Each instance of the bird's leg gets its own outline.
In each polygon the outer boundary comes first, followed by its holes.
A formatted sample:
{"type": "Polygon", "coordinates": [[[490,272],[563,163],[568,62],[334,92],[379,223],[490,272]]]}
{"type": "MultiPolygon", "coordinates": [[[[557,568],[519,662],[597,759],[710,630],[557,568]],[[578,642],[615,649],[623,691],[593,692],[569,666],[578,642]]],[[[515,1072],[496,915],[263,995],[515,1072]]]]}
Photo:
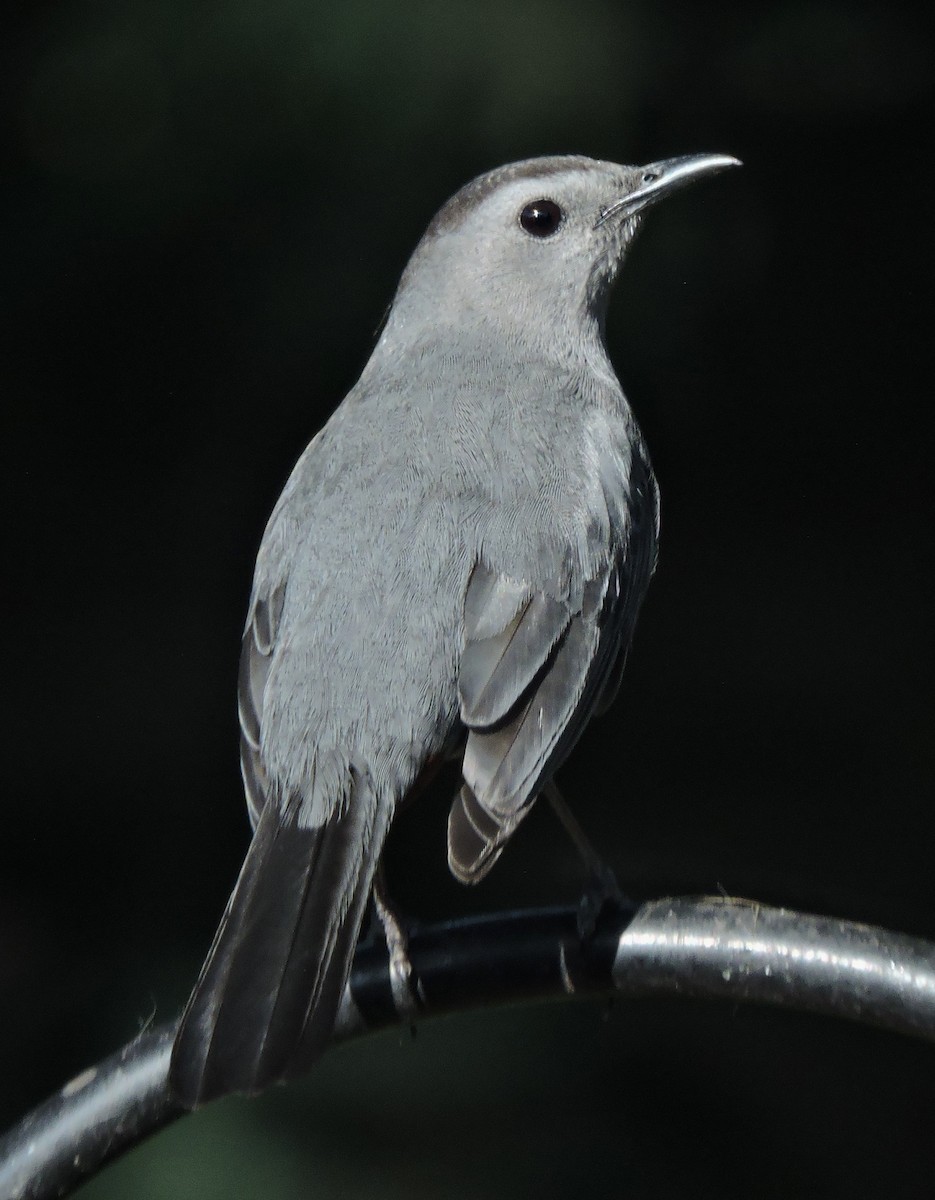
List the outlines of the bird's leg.
{"type": "Polygon", "coordinates": [[[408,950],[408,937],[403,922],[389,898],[382,859],[378,864],[373,880],[373,898],[375,911],[383,930],[389,957],[389,968],[391,988],[395,1007],[400,1017],[413,1021],[418,1013],[419,1006],[411,985],[412,966],[408,950]]]}
{"type": "Polygon", "coordinates": [[[578,932],[583,939],[594,934],[600,914],[608,907],[623,911],[635,910],[636,906],[621,890],[611,869],[598,854],[566,802],[554,780],[550,780],[543,788],[541,793],[547,800],[583,860],[587,874],[587,883],[578,910],[578,932]]]}
{"type": "Polygon", "coordinates": [[[398,962],[401,971],[408,975],[412,971],[408,958],[408,939],[402,920],[389,899],[384,866],[381,859],[377,866],[373,882],[373,896],[376,913],[383,930],[391,962],[398,962]]]}

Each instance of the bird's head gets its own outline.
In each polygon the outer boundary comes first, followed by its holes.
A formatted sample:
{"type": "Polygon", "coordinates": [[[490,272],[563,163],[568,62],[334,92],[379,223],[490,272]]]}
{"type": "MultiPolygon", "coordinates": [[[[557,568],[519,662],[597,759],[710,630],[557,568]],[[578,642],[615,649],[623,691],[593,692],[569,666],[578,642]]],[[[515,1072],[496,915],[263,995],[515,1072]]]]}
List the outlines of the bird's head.
{"type": "Polygon", "coordinates": [[[582,321],[601,329],[609,290],[646,209],[690,182],[740,164],[726,155],[698,155],[664,160],[636,168],[575,156],[544,157],[513,163],[480,176],[458,191],[436,214],[406,267],[391,313],[387,332],[402,339],[422,339],[431,328],[489,329],[548,342],[566,328],[580,329],[582,321]]]}

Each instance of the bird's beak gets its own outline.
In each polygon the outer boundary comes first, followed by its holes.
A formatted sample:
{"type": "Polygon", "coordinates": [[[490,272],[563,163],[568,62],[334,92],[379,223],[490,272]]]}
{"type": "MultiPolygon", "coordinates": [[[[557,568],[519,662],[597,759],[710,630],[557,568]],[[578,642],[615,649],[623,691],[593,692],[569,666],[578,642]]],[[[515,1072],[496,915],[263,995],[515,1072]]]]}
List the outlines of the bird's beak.
{"type": "Polygon", "coordinates": [[[613,217],[630,217],[682,187],[700,178],[734,167],[742,165],[738,159],[725,155],[692,155],[663,160],[645,166],[639,170],[641,181],[636,189],[602,210],[595,229],[613,217]]]}

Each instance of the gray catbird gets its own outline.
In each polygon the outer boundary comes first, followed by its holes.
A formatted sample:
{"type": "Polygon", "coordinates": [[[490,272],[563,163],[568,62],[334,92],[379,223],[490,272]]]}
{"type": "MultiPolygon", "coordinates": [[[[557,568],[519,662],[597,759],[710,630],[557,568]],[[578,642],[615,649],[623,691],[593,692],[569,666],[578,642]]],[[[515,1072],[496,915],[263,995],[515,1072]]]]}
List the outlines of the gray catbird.
{"type": "Polygon", "coordinates": [[[455,877],[468,883],[481,879],[594,715],[613,699],[656,554],[659,497],[643,440],[605,351],[602,326],[610,287],[645,208],[683,184],[737,163],[727,156],[693,156],[632,168],[572,155],[528,160],[494,170],[463,187],[434,217],[405,270],[379,341],[358,382],[302,455],[272,515],[259,552],[243,644],[239,688],[243,775],[254,838],[205,965],[183,1016],[173,1052],[170,1084],[187,1107],[233,1091],[251,1093],[308,1069],[331,1036],[385,836],[397,808],[447,756],[462,755],[463,782],[448,819],[448,860],[455,877]]]}

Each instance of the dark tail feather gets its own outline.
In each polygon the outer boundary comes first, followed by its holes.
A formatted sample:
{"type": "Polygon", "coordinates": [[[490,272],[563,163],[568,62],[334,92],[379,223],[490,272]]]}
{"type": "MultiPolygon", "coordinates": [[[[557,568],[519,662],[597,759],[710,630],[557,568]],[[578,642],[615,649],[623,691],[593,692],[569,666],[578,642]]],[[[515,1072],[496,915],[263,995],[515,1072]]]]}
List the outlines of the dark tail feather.
{"type": "Polygon", "coordinates": [[[388,806],[379,802],[359,776],[346,810],[319,828],[303,828],[270,803],[265,805],[240,875],[199,980],[182,1018],[172,1053],[169,1082],[178,1101],[190,1108],[232,1092],[257,1093],[276,1081],[296,1075],[310,1067],[328,1043],[348,975],[375,868],[388,825],[388,806]]]}

